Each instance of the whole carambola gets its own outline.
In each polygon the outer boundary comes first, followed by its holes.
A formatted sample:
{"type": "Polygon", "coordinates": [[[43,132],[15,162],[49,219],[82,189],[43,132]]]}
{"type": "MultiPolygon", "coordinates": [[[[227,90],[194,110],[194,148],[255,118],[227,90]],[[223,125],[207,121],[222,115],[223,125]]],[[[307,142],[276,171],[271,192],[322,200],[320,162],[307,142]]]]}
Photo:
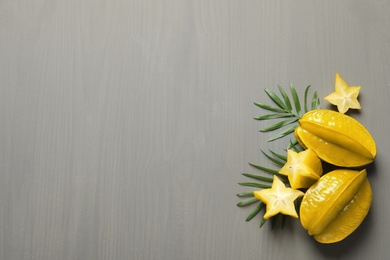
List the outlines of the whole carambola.
{"type": "Polygon", "coordinates": [[[321,159],[333,165],[345,167],[359,167],[372,163],[376,156],[376,145],[374,140],[366,128],[356,120],[349,116],[330,110],[312,110],[304,115],[299,121],[300,126],[295,129],[295,136],[302,147],[313,149],[321,159]]]}
{"type": "Polygon", "coordinates": [[[366,170],[358,171],[347,169],[338,169],[324,175],[312,186],[308,189],[303,198],[300,209],[300,218],[302,226],[308,230],[309,235],[313,235],[318,242],[325,243],[334,243],[342,240],[351,234],[362,222],[370,209],[372,198],[372,193],[370,185],[366,176],[366,170]]]}

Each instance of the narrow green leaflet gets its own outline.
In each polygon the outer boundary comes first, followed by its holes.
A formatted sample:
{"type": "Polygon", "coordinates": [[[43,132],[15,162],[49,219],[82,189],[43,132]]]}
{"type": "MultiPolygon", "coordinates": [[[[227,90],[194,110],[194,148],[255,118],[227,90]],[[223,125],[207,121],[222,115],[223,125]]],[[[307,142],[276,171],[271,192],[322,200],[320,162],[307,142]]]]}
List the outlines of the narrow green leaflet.
{"type": "Polygon", "coordinates": [[[282,160],[281,162],[280,158],[279,158],[274,155],[276,157],[271,157],[273,156],[269,155],[263,151],[261,152],[271,161],[277,165],[281,167],[283,167],[286,162],[287,161],[282,160]]]}
{"type": "Polygon", "coordinates": [[[288,108],[287,107],[279,97],[273,92],[267,88],[266,87],[265,91],[267,94],[274,102],[276,104],[281,108],[286,111],[288,111],[288,108]]]}
{"type": "Polygon", "coordinates": [[[310,87],[310,85],[305,89],[304,98],[304,105],[305,113],[308,112],[307,101],[308,92],[310,87]]]}
{"type": "Polygon", "coordinates": [[[284,175],[280,175],[277,170],[272,169],[257,165],[249,163],[251,166],[257,169],[261,170],[270,174],[273,174],[278,176],[282,176],[284,175]]]}
{"type": "Polygon", "coordinates": [[[302,114],[301,116],[301,107],[298,95],[296,90],[290,83],[290,88],[294,103],[296,112],[296,115],[299,117],[297,118],[301,118],[302,114]]]}
{"type": "Polygon", "coordinates": [[[314,92],[312,100],[311,110],[320,109],[320,100],[317,96],[317,92],[314,92]]]}
{"type": "Polygon", "coordinates": [[[241,182],[243,183],[238,183],[239,185],[244,186],[259,188],[264,189],[271,188],[271,186],[269,185],[267,185],[259,183],[241,182]]]}
{"type": "Polygon", "coordinates": [[[260,227],[259,225],[260,228],[265,224],[266,220],[267,219],[262,218],[262,219],[260,223],[260,227]]]}
{"type": "Polygon", "coordinates": [[[254,119],[259,120],[263,120],[276,119],[280,118],[293,117],[293,115],[288,113],[280,113],[276,114],[269,114],[256,117],[254,117],[254,119]]]}
{"type": "Polygon", "coordinates": [[[283,113],[286,112],[282,109],[272,106],[261,103],[254,102],[255,105],[261,108],[271,111],[276,112],[283,113]]]}
{"type": "Polygon", "coordinates": [[[258,201],[260,201],[256,198],[251,198],[244,200],[238,203],[237,206],[240,207],[246,206],[254,203],[258,201]]]}
{"type": "Polygon", "coordinates": [[[237,197],[254,197],[254,196],[253,192],[244,192],[236,194],[237,197]]]}
{"type": "Polygon", "coordinates": [[[290,119],[281,121],[270,126],[259,130],[261,132],[267,132],[271,131],[276,130],[284,126],[294,123],[298,121],[298,118],[293,118],[295,119],[290,119]]]}
{"type": "Polygon", "coordinates": [[[284,161],[284,165],[287,161],[287,156],[280,154],[277,153],[272,151],[271,149],[270,151],[275,158],[279,158],[283,163],[284,161]]]}
{"type": "Polygon", "coordinates": [[[284,90],[280,85],[277,85],[278,88],[285,102],[287,108],[287,112],[288,110],[291,114],[292,112],[292,108],[290,100],[287,94],[284,90]]]}
{"type": "Polygon", "coordinates": [[[273,179],[271,178],[262,176],[249,173],[243,173],[242,175],[246,176],[247,177],[261,181],[272,183],[273,181],[273,179]]]}
{"type": "Polygon", "coordinates": [[[246,219],[247,223],[249,221],[259,213],[264,206],[264,203],[260,201],[259,201],[258,205],[255,207],[247,217],[246,219]]]}
{"type": "Polygon", "coordinates": [[[292,149],[296,152],[300,152],[300,151],[296,146],[298,145],[298,141],[294,138],[295,139],[290,139],[290,141],[289,145],[287,149],[292,149]]]}
{"type": "Polygon", "coordinates": [[[270,142],[284,137],[290,134],[291,133],[293,133],[297,126],[298,125],[294,125],[285,130],[272,137],[269,140],[268,138],[268,142],[270,142]]]}

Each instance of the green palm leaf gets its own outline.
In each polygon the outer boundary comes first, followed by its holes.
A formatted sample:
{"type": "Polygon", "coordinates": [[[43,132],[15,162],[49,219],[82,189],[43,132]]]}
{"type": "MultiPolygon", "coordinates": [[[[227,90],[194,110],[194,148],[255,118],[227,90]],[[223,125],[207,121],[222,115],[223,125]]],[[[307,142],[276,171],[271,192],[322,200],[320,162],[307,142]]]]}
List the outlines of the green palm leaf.
{"type": "MultiPolygon", "coordinates": [[[[316,91],[309,100],[310,85],[305,88],[303,98],[303,102],[300,101],[297,90],[290,84],[290,97],[287,93],[279,84],[278,86],[279,94],[265,87],[265,92],[272,102],[270,104],[253,102],[258,107],[270,112],[253,118],[256,120],[271,120],[275,122],[259,130],[261,132],[270,132],[278,130],[277,133],[267,140],[269,142],[277,140],[287,136],[293,132],[299,124],[298,120],[302,117],[302,113],[307,113],[309,110],[320,109],[320,100],[316,91]]],[[[280,154],[270,150],[268,154],[262,150],[261,151],[265,157],[279,168],[278,170],[262,166],[249,163],[250,166],[266,174],[278,176],[284,183],[288,184],[288,180],[286,176],[279,174],[279,170],[284,166],[287,161],[287,154],[280,154]]],[[[237,207],[242,207],[256,204],[245,220],[250,221],[264,209],[264,203],[256,198],[253,191],[244,191],[235,195],[243,200],[237,203],[237,207]]],[[[252,187],[256,189],[270,189],[273,183],[273,178],[252,173],[241,173],[246,177],[259,182],[240,182],[239,185],[247,187],[252,187]]],[[[291,138],[286,149],[292,149],[298,153],[301,149],[298,142],[295,138],[291,138]]],[[[283,214],[279,214],[271,218],[271,228],[275,226],[278,216],[282,215],[282,228],[284,227],[288,217],[283,214]]],[[[266,220],[262,217],[260,223],[260,228],[265,224],[266,220]]],[[[295,204],[298,210],[301,201],[297,200],[295,204]]]]}
{"type": "MultiPolygon", "coordinates": [[[[277,94],[273,91],[267,88],[265,90],[266,94],[272,101],[272,105],[261,103],[254,102],[255,105],[261,108],[272,112],[270,113],[254,117],[254,119],[259,120],[279,120],[274,123],[259,130],[261,132],[269,132],[277,130],[282,129],[282,130],[275,135],[268,139],[268,143],[274,141],[284,137],[292,133],[298,125],[298,121],[302,116],[302,111],[301,102],[298,95],[296,88],[290,83],[290,89],[291,99],[285,90],[279,85],[277,85],[280,95],[277,94]],[[290,127],[286,129],[281,128],[291,125],[290,127]],[[294,111],[292,105],[294,105],[294,111]]],[[[308,98],[310,87],[310,85],[306,87],[304,94],[304,103],[303,112],[305,113],[309,111],[308,102],[308,98]]],[[[311,110],[320,108],[320,101],[315,91],[311,100],[311,110]]]]}

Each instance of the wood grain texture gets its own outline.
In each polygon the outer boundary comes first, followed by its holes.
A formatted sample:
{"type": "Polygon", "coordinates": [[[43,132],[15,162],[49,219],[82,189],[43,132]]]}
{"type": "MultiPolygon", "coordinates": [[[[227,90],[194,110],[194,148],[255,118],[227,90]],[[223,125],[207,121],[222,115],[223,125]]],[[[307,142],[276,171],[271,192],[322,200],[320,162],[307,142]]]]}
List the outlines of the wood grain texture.
{"type": "Polygon", "coordinates": [[[388,122],[389,118],[390,70],[390,2],[385,0],[369,1],[296,1],[164,0],[100,0],[38,1],[2,0],[0,6],[0,189],[0,260],[104,259],[357,259],[385,259],[390,253],[387,243],[390,238],[390,205],[386,202],[390,195],[388,122]],[[251,209],[237,208],[235,194],[245,190],[236,183],[244,180],[240,173],[252,170],[247,162],[267,164],[259,149],[284,149],[284,142],[266,143],[267,135],[257,133],[263,124],[252,119],[263,112],[252,103],[268,101],[262,89],[293,83],[301,94],[307,85],[312,85],[322,98],[333,90],[333,77],[337,71],[350,85],[363,85],[360,99],[364,110],[354,114],[371,132],[378,144],[378,159],[368,170],[374,196],[371,212],[361,227],[348,239],[338,244],[325,246],[315,243],[296,221],[290,221],[284,230],[277,229],[271,232],[269,224],[259,230],[259,219],[244,223],[251,209]]]}

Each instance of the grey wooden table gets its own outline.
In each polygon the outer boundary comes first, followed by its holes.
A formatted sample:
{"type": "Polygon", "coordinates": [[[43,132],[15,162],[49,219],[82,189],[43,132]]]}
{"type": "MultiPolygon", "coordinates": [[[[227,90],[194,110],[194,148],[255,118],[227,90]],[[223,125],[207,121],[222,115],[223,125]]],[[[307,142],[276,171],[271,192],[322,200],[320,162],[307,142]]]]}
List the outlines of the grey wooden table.
{"type": "Polygon", "coordinates": [[[390,88],[390,1],[348,1],[180,0],[159,1],[145,0],[102,0],[36,1],[2,0],[0,4],[0,217],[0,260],[78,259],[82,260],[119,259],[354,259],[385,259],[389,257],[390,223],[389,96],[390,88]],[[266,87],[276,90],[276,83],[286,87],[291,82],[301,94],[308,84],[322,97],[333,91],[333,82],[336,71],[351,85],[362,85],[360,99],[363,109],[353,115],[369,129],[378,144],[378,158],[368,169],[374,196],[370,214],[360,228],[345,241],[332,245],[320,245],[307,235],[297,220],[289,221],[284,229],[276,228],[272,232],[269,224],[259,229],[259,218],[246,223],[245,218],[251,209],[235,207],[239,199],[234,195],[244,189],[236,184],[244,180],[240,173],[252,170],[248,162],[268,165],[260,151],[272,147],[277,150],[285,147],[283,142],[266,143],[268,136],[257,131],[266,125],[252,119],[263,112],[252,103],[268,101],[262,89],[266,87]]]}

